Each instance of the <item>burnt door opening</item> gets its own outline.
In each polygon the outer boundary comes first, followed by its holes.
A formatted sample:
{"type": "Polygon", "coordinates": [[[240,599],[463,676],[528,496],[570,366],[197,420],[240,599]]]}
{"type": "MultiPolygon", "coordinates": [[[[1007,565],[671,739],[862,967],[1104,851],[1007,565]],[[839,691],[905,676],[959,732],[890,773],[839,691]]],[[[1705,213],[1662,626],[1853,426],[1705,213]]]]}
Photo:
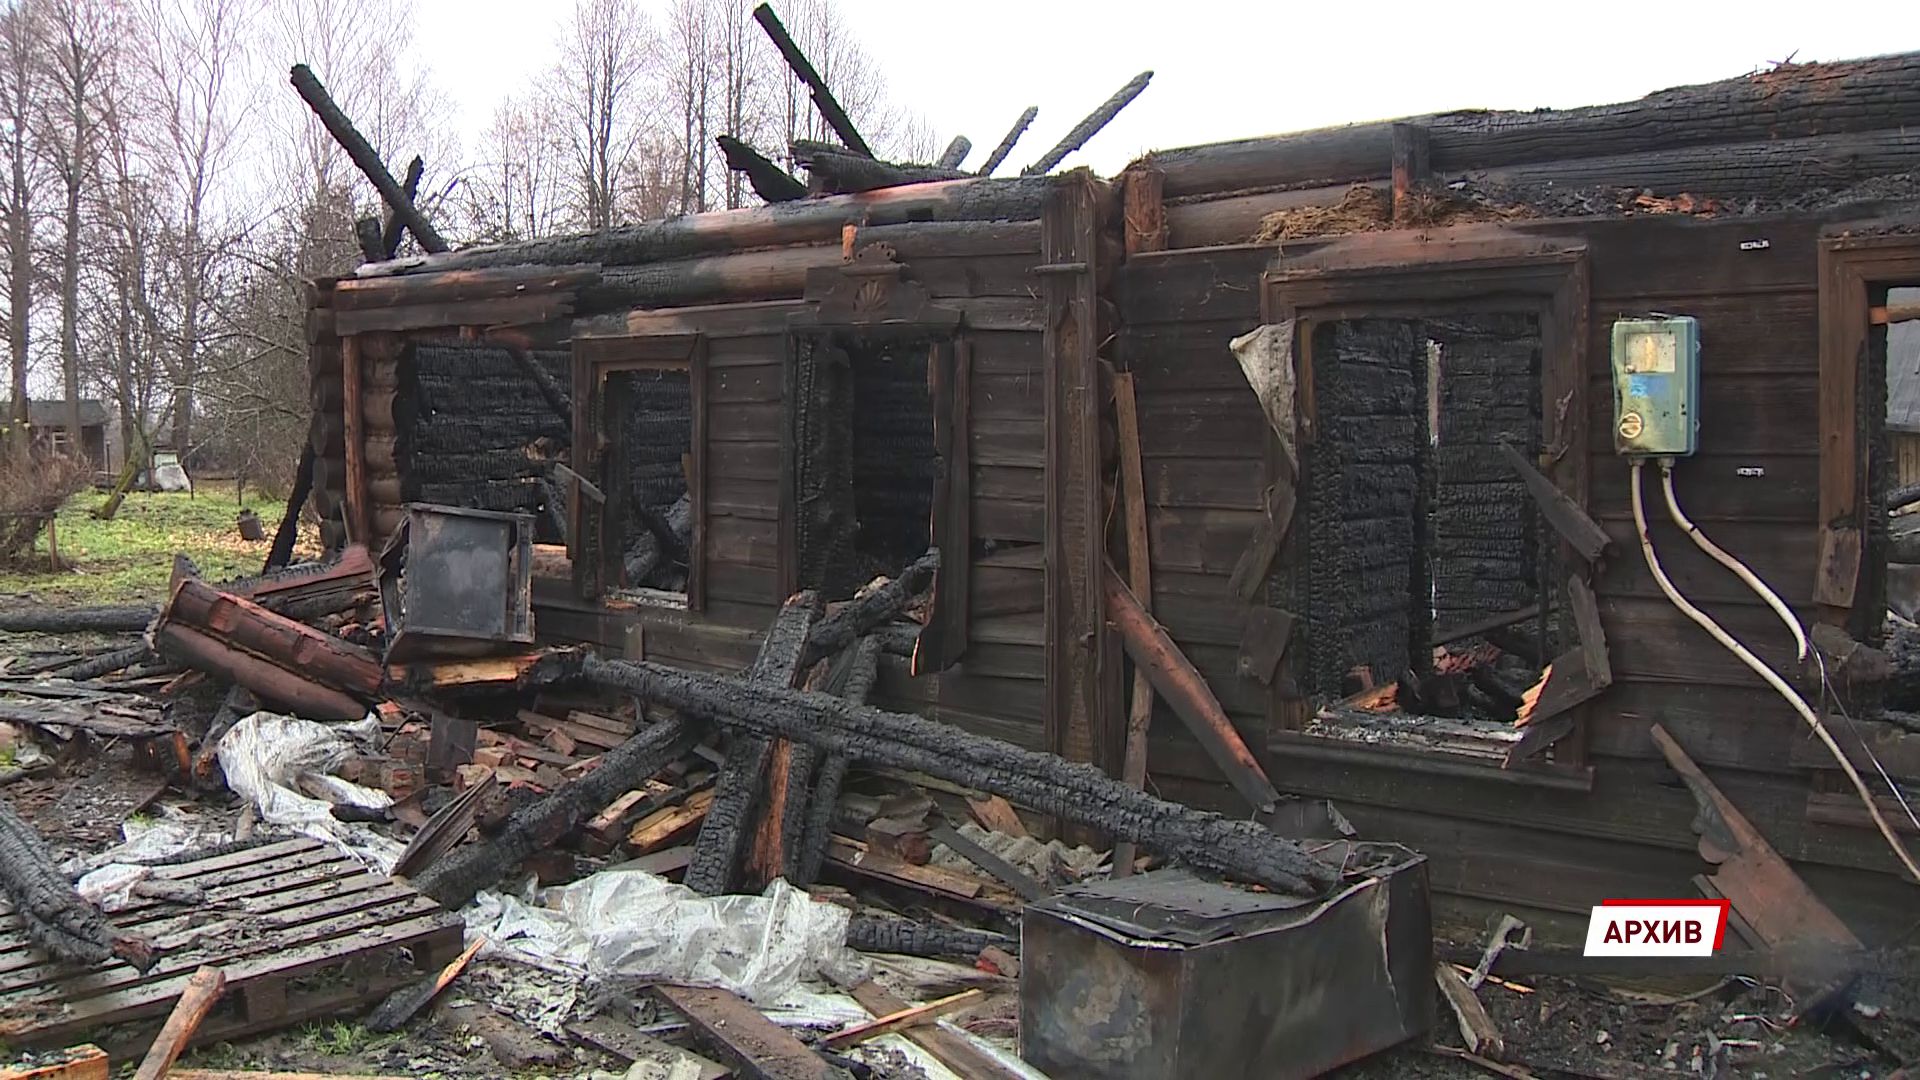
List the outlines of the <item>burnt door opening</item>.
{"type": "Polygon", "coordinates": [[[1334,727],[1371,727],[1367,741],[1377,741],[1391,714],[1484,721],[1488,737],[1507,742],[1525,690],[1539,679],[1543,659],[1556,653],[1552,592],[1542,582],[1557,580],[1538,510],[1501,451],[1503,442],[1532,460],[1541,444],[1539,319],[1533,314],[1477,314],[1420,319],[1376,318],[1318,323],[1310,346],[1317,435],[1303,457],[1307,558],[1292,591],[1307,624],[1299,678],[1312,696],[1343,700],[1309,730],[1339,736],[1334,727]],[[1483,632],[1454,639],[1451,629],[1529,612],[1483,632]]]}
{"type": "Polygon", "coordinates": [[[791,340],[788,403],[789,587],[815,589],[831,599],[849,597],[878,577],[894,578],[930,550],[938,550],[942,563],[934,578],[932,609],[917,613],[925,628],[914,656],[915,673],[945,669],[959,658],[966,648],[966,566],[971,554],[967,473],[967,434],[955,401],[964,401],[970,354],[965,341],[946,333],[912,329],[844,327],[799,332],[791,340]]]}
{"type": "Polygon", "coordinates": [[[615,583],[619,589],[685,593],[691,570],[694,513],[690,480],[693,436],[692,405],[688,370],[655,369],[611,372],[607,378],[605,404],[610,442],[603,490],[608,494],[606,529],[620,571],[615,583]]]}

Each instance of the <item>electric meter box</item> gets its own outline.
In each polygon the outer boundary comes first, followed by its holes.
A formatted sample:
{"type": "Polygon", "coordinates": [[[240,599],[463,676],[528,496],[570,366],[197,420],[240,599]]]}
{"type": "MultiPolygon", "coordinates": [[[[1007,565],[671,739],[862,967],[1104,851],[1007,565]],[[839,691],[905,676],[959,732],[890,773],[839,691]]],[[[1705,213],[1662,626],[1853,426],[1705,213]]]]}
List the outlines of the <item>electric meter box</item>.
{"type": "Polygon", "coordinates": [[[1617,453],[1628,456],[1681,457],[1693,455],[1697,446],[1699,381],[1699,341],[1697,320],[1691,317],[1618,320],[1612,326],[1611,353],[1615,411],[1614,441],[1617,453]]]}

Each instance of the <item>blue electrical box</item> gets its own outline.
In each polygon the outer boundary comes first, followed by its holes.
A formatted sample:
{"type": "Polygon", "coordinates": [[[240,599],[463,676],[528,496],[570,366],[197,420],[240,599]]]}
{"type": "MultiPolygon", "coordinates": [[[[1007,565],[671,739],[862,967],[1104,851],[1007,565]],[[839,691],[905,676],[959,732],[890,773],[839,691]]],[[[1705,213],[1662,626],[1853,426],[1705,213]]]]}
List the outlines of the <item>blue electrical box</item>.
{"type": "Polygon", "coordinates": [[[1692,456],[1697,446],[1699,379],[1699,340],[1697,320],[1691,317],[1667,317],[1615,321],[1612,328],[1611,353],[1615,410],[1614,440],[1617,453],[1628,456],[1675,457],[1692,456]]]}

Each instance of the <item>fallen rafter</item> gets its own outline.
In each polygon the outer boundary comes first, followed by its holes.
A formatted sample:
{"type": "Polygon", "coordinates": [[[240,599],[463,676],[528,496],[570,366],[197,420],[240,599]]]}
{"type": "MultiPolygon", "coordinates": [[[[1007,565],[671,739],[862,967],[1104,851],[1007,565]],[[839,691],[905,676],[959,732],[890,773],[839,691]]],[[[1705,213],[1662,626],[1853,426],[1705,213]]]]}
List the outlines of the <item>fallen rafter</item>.
{"type": "Polygon", "coordinates": [[[413,204],[411,199],[382,162],[378,154],[331,98],[323,85],[305,64],[295,64],[291,70],[290,82],[326,128],[375,187],[400,221],[414,234],[421,247],[430,253],[442,253],[450,250],[446,242],[413,204]]]}
{"type": "Polygon", "coordinates": [[[721,135],[715,139],[730,170],[744,173],[755,194],[768,203],[788,202],[804,198],[807,193],[806,185],[749,145],[730,135],[721,135]]]}
{"type": "Polygon", "coordinates": [[[846,146],[859,156],[873,158],[873,152],[861,136],[846,112],[828,88],[824,80],[791,37],[769,4],[761,3],[754,8],[753,15],[795,75],[808,89],[815,104],[824,119],[846,146]]]}
{"type": "Polygon", "coordinates": [[[1154,72],[1149,70],[1136,75],[1072,129],[1059,143],[1022,171],[1023,176],[1041,175],[1050,171],[1107,125],[1123,109],[1146,88],[1154,72]]]}

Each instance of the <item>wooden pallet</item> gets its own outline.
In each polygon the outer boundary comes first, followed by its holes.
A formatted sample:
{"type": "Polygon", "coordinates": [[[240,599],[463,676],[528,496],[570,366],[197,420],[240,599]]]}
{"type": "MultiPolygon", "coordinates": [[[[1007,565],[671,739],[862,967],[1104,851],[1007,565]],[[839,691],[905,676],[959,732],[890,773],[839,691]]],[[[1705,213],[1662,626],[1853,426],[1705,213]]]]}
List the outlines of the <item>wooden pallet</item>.
{"type": "Polygon", "coordinates": [[[80,1034],[115,1028],[114,1052],[136,1051],[148,1041],[193,972],[202,965],[216,965],[227,973],[227,996],[196,1034],[197,1044],[228,1039],[374,1004],[388,991],[448,962],[461,948],[460,920],[403,882],[371,872],[331,846],[304,837],[154,870],[154,876],[203,890],[207,901],[193,906],[146,899],[110,917],[115,925],[141,934],[158,946],[160,960],[144,975],[120,960],[85,968],[53,962],[27,941],[23,918],[0,899],[0,1041],[21,1046],[64,1044],[80,1034]]]}

